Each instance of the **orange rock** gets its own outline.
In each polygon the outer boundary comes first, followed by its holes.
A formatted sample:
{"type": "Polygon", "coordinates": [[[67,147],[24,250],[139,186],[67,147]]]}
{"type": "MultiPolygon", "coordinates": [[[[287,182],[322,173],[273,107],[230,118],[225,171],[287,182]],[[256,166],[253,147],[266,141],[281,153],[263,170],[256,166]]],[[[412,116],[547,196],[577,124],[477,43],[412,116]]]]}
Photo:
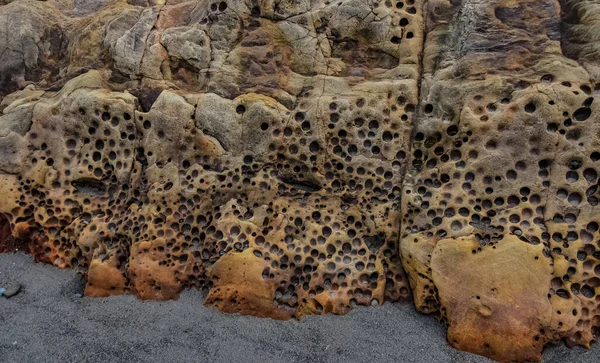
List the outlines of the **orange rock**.
{"type": "Polygon", "coordinates": [[[210,269],[208,273],[213,282],[213,286],[210,290],[205,302],[206,306],[214,306],[225,312],[262,317],[268,317],[281,320],[289,319],[294,316],[295,310],[291,307],[275,303],[275,296],[277,283],[266,281],[263,276],[268,265],[265,261],[256,257],[251,249],[239,253],[229,253],[220,258],[210,269]]]}
{"type": "Polygon", "coordinates": [[[177,270],[165,264],[166,259],[164,251],[166,243],[161,238],[151,242],[147,241],[136,243],[131,246],[131,254],[129,260],[129,264],[127,273],[131,282],[132,292],[143,299],[160,300],[177,299],[182,288],[182,284],[177,277],[177,270]]]}
{"type": "Polygon", "coordinates": [[[127,281],[123,273],[115,264],[114,258],[106,261],[94,260],[90,263],[87,275],[87,283],[85,289],[84,295],[92,297],[105,297],[113,295],[121,295],[126,291],[127,281]]]}
{"type": "Polygon", "coordinates": [[[518,361],[539,361],[547,338],[539,332],[549,328],[552,318],[552,306],[547,298],[552,272],[551,260],[544,256],[542,244],[536,246],[524,243],[514,236],[507,236],[495,245],[478,251],[479,242],[472,236],[455,239],[443,239],[438,242],[432,254],[431,261],[432,276],[439,295],[440,303],[444,307],[448,325],[448,341],[455,347],[505,362],[518,361]]]}

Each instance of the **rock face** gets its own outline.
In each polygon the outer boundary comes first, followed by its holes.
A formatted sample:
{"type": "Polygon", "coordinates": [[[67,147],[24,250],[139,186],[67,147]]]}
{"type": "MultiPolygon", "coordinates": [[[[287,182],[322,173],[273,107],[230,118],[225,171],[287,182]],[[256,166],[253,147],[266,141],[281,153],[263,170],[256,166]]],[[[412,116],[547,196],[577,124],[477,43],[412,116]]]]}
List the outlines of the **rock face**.
{"type": "Polygon", "coordinates": [[[503,361],[540,360],[544,344],[560,340],[589,347],[600,334],[600,234],[599,230],[600,114],[594,101],[600,82],[599,4],[590,0],[469,0],[343,1],[309,0],[127,0],[3,0],[0,9],[0,252],[25,248],[39,260],[87,274],[86,296],[132,293],[144,299],[172,299],[189,286],[208,290],[207,304],[229,312],[284,319],[311,314],[344,313],[356,305],[376,305],[388,301],[412,300],[421,312],[438,314],[448,326],[448,340],[455,347],[503,361]]]}

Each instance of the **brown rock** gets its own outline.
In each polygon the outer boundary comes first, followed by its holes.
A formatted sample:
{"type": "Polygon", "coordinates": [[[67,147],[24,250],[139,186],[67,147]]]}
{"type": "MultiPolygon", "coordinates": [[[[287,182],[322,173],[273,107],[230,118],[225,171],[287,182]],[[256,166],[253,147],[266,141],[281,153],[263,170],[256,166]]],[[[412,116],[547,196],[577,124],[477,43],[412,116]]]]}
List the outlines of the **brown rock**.
{"type": "Polygon", "coordinates": [[[355,306],[411,299],[419,311],[437,314],[449,327],[448,341],[456,347],[503,361],[539,360],[544,344],[559,340],[588,347],[600,336],[600,248],[599,221],[600,125],[595,97],[599,88],[597,3],[591,0],[395,1],[219,1],[214,3],[192,0],[0,1],[0,96],[0,252],[26,249],[39,261],[87,273],[86,296],[132,293],[144,299],[174,300],[185,287],[208,288],[206,304],[230,312],[283,319],[328,313],[344,314],[355,306]]]}
{"type": "Polygon", "coordinates": [[[4,215],[0,215],[0,252],[6,252],[12,250],[11,245],[12,234],[11,231],[10,224],[8,220],[4,215]]]}

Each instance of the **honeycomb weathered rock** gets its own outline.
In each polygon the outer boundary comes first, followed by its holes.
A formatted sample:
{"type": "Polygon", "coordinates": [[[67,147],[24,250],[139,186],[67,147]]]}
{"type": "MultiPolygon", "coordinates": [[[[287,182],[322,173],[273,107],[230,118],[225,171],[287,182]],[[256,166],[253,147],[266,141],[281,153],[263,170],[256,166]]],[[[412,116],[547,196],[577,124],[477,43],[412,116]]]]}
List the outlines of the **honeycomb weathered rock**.
{"type": "Polygon", "coordinates": [[[545,343],[561,340],[588,347],[600,334],[600,238],[599,225],[600,117],[595,100],[599,87],[598,44],[600,4],[590,0],[417,0],[395,1],[353,0],[100,0],[0,1],[0,252],[25,247],[40,261],[80,270],[87,275],[86,296],[131,293],[145,299],[173,299],[186,287],[207,288],[207,304],[225,311],[282,319],[329,312],[345,313],[353,306],[412,299],[420,312],[437,313],[448,326],[448,339],[453,346],[503,361],[539,360],[545,343]]]}
{"type": "Polygon", "coordinates": [[[449,325],[448,339],[455,346],[500,360],[539,360],[544,344],[564,337],[569,343],[587,346],[597,338],[600,320],[600,254],[600,236],[598,232],[598,151],[600,147],[600,121],[594,100],[596,78],[566,52],[572,43],[561,44],[561,9],[556,1],[466,2],[457,7],[442,1],[427,1],[429,34],[424,50],[420,113],[416,121],[410,165],[404,185],[401,255],[413,289],[416,307],[425,312],[439,311],[449,325]]]}

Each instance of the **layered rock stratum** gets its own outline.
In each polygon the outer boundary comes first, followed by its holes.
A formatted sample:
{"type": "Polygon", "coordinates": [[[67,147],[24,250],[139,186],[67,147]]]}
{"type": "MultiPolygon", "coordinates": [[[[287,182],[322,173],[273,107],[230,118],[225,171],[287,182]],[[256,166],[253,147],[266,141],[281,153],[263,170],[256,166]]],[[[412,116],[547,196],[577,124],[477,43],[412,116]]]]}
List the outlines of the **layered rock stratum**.
{"type": "Polygon", "coordinates": [[[283,319],[328,313],[346,314],[353,306],[412,300],[419,311],[437,315],[448,327],[448,341],[455,347],[502,361],[540,361],[544,345],[558,341],[589,347],[600,335],[600,234],[599,229],[600,113],[594,100],[600,89],[600,3],[593,0],[417,0],[395,1],[353,0],[47,0],[0,0],[0,252],[26,250],[42,262],[79,270],[87,277],[86,296],[106,296],[130,293],[145,299],[169,300],[190,286],[208,290],[206,304],[228,312],[283,319]]]}

